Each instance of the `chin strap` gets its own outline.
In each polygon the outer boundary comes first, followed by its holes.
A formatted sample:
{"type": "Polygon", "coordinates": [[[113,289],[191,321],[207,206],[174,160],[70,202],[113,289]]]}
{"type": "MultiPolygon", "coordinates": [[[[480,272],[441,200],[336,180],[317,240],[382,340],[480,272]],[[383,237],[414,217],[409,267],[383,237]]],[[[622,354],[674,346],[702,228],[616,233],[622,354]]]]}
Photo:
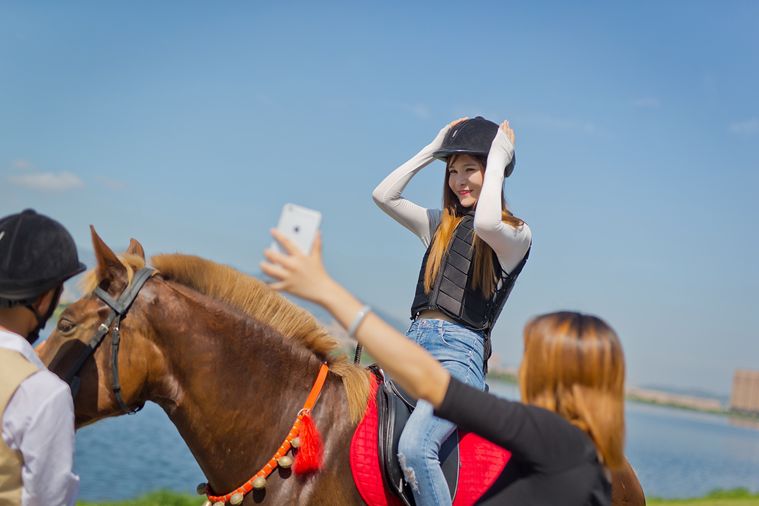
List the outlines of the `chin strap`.
{"type": "Polygon", "coordinates": [[[40,315],[39,313],[32,303],[24,304],[24,307],[33,313],[37,321],[37,325],[26,337],[27,341],[32,344],[39,338],[39,334],[45,326],[47,322],[53,315],[59,303],[63,288],[61,284],[56,290],[47,311],[44,315],[40,315]]]}

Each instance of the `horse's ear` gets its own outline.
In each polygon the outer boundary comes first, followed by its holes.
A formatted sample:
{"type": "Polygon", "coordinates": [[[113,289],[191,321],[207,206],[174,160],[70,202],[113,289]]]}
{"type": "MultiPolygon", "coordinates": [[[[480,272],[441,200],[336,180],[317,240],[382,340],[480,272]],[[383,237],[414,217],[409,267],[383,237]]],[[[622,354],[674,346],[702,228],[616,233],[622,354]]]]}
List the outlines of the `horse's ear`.
{"type": "Polygon", "coordinates": [[[97,233],[92,225],[90,225],[94,250],[97,264],[96,271],[99,286],[111,293],[117,293],[127,286],[127,272],[126,268],[121,262],[116,255],[105,243],[97,233]]]}
{"type": "Polygon", "coordinates": [[[135,239],[131,237],[129,246],[127,249],[126,253],[138,256],[145,260],[145,253],[143,248],[141,244],[135,239]]]}

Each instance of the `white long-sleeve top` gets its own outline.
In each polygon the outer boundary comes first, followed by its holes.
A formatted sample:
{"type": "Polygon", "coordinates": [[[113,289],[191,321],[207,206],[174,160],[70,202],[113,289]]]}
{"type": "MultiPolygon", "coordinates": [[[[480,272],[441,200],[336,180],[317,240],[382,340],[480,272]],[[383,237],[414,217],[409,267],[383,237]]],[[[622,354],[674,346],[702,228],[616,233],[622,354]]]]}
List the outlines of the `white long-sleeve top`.
{"type": "MultiPolygon", "coordinates": [[[[514,146],[503,131],[499,128],[489,151],[483,183],[475,210],[474,223],[475,233],[493,249],[504,272],[511,273],[521,261],[529,248],[532,240],[531,231],[527,224],[515,227],[503,221],[501,213],[501,191],[504,179],[504,169],[514,156],[514,146]]],[[[425,247],[429,245],[441,220],[442,211],[438,209],[427,209],[402,197],[402,192],[415,175],[434,160],[433,153],[439,149],[449,127],[444,127],[432,142],[386,177],[374,190],[372,196],[377,205],[387,214],[419,237],[425,247]]]]}
{"type": "Polygon", "coordinates": [[[22,506],[74,506],[79,487],[79,478],[72,472],[75,435],[73,400],[68,385],[47,369],[40,360],[27,340],[16,334],[0,329],[0,347],[18,352],[39,369],[20,384],[7,405],[2,417],[2,439],[10,449],[21,453],[23,457],[22,478],[22,506]]]}

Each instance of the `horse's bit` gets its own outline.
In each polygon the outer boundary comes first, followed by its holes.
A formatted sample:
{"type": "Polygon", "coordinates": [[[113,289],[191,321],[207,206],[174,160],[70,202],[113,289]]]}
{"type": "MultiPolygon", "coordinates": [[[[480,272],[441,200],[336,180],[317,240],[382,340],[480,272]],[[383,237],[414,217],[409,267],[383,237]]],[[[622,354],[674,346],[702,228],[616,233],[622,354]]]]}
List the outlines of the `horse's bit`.
{"type": "Polygon", "coordinates": [[[87,344],[87,348],[62,378],[70,385],[73,397],[77,395],[80,385],[80,370],[101,344],[105,336],[110,332],[112,336],[112,390],[121,409],[128,414],[133,414],[141,410],[144,404],[141,404],[135,408],[129,408],[122,398],[118,367],[118,355],[120,343],[120,322],[126,315],[139,292],[146,282],[156,272],[153,268],[146,267],[136,272],[130,284],[117,299],[112,298],[106,291],[97,286],[93,293],[110,308],[109,314],[106,318],[98,327],[94,336],[87,344]]]}

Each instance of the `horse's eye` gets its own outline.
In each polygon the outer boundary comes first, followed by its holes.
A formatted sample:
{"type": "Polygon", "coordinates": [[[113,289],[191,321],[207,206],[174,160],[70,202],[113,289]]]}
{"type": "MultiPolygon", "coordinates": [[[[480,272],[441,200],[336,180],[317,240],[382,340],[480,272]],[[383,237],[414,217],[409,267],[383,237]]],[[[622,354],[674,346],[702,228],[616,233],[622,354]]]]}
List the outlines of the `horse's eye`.
{"type": "Polygon", "coordinates": [[[70,333],[75,329],[76,325],[70,321],[65,319],[60,319],[57,325],[58,331],[64,334],[70,333]]]}

